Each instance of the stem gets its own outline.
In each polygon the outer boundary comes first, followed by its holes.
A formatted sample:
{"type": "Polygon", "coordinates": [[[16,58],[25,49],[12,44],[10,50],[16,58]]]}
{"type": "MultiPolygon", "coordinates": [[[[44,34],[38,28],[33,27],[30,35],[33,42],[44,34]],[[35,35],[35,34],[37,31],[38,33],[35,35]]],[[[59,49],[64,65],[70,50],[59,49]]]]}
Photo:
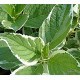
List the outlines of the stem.
{"type": "Polygon", "coordinates": [[[47,62],[45,63],[44,61],[43,66],[43,73],[49,73],[48,68],[47,62]]]}
{"type": "Polygon", "coordinates": [[[22,32],[24,34],[25,34],[24,27],[23,25],[22,32]]]}

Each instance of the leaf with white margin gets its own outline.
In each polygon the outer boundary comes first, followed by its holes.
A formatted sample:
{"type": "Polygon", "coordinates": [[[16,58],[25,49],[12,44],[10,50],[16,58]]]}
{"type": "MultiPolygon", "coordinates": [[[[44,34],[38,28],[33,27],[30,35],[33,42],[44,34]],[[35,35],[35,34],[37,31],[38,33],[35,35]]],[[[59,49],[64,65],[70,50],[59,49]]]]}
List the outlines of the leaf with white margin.
{"type": "Polygon", "coordinates": [[[65,4],[67,5],[63,4],[57,4],[59,5],[55,5],[52,10],[48,16],[44,21],[42,25],[39,30],[39,36],[43,39],[45,43],[50,43],[49,47],[50,49],[50,50],[54,48],[61,43],[66,36],[69,31],[71,25],[72,17],[72,8],[70,4],[65,4]]]}
{"type": "Polygon", "coordinates": [[[20,65],[21,63],[12,53],[8,47],[8,46],[5,40],[0,40],[0,67],[4,69],[9,70],[15,67],[20,65]]]}
{"type": "Polygon", "coordinates": [[[6,40],[8,42],[9,46],[9,47],[15,56],[18,55],[16,56],[20,57],[20,59],[27,61],[28,59],[28,61],[32,59],[34,56],[35,58],[33,59],[40,58],[41,54],[41,50],[44,46],[44,41],[43,43],[42,39],[37,37],[38,38],[29,36],[26,35],[16,34],[1,34],[0,38],[1,36],[1,38],[6,40]],[[40,47],[38,45],[38,48],[36,48],[39,43],[40,47]]]}
{"type": "Polygon", "coordinates": [[[43,68],[42,64],[38,64],[38,65],[31,66],[25,67],[27,66],[22,66],[14,71],[13,73],[12,71],[12,75],[16,74],[17,75],[39,75],[43,73],[43,68]]]}
{"type": "Polygon", "coordinates": [[[79,75],[80,73],[80,68],[78,64],[80,63],[77,61],[76,60],[74,57],[67,52],[60,50],[58,51],[53,52],[53,55],[55,56],[53,56],[49,59],[48,64],[49,73],[52,75],[79,75]]]}

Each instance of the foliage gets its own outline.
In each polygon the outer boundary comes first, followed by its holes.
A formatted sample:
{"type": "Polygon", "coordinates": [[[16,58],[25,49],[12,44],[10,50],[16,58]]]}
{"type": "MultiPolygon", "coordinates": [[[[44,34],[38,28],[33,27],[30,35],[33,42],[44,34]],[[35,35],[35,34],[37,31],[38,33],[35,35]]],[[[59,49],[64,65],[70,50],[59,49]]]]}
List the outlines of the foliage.
{"type": "Polygon", "coordinates": [[[11,72],[11,74],[20,75],[41,75],[45,73],[52,75],[79,75],[80,73],[80,22],[79,24],[80,16],[79,18],[80,10],[80,5],[76,4],[72,5],[72,4],[32,4],[1,4],[0,7],[0,13],[1,11],[0,18],[0,67],[6,70],[10,70],[11,72]],[[6,14],[3,16],[1,15],[6,14]]]}

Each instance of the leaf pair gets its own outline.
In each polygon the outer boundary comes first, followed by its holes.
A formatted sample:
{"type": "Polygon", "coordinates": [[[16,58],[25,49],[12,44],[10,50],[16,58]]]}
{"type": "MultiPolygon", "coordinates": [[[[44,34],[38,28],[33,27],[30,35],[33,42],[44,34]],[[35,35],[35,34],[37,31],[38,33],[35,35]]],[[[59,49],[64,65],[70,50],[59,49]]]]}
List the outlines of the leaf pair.
{"type": "MultiPolygon", "coordinates": [[[[49,72],[48,74],[55,75],[75,75],[75,74],[79,75],[80,73],[80,66],[77,66],[80,64],[76,61],[77,60],[72,57],[74,56],[72,56],[67,52],[59,50],[60,51],[56,51],[52,53],[55,55],[51,56],[51,57],[48,61],[48,68],[47,68],[49,72]]],[[[27,67],[23,66],[14,71],[12,74],[23,75],[36,75],[43,74],[44,71],[43,64],[39,64],[37,65],[29,66],[27,67]]],[[[45,68],[46,70],[46,67],[45,68]]]]}
{"type": "MultiPolygon", "coordinates": [[[[4,54],[6,52],[5,51],[8,53],[5,54],[6,55],[8,55],[7,57],[6,59],[6,57],[3,55],[1,55],[5,57],[2,57],[1,59],[2,61],[2,59],[7,61],[11,60],[10,61],[12,62],[9,62],[8,61],[8,65],[3,61],[3,64],[6,66],[4,66],[0,64],[1,67],[7,69],[12,69],[12,68],[14,64],[13,65],[14,62],[13,61],[15,61],[16,60],[17,62],[15,62],[15,63],[16,67],[19,63],[24,65],[25,67],[22,71],[23,73],[24,69],[26,69],[26,66],[27,68],[27,72],[29,70],[33,70],[33,72],[28,72],[30,73],[26,72],[26,74],[34,74],[32,73],[37,74],[39,74],[34,71],[35,67],[37,71],[38,67],[40,69],[41,67],[42,69],[42,65],[38,66],[40,65],[37,66],[39,67],[35,66],[28,67],[27,66],[27,61],[31,61],[36,60],[38,61],[41,57],[41,53],[44,46],[44,42],[40,39],[42,38],[27,36],[19,34],[1,34],[0,37],[2,40],[6,40],[6,41],[8,45],[7,49],[8,48],[7,52],[6,50],[4,45],[4,48],[2,49],[1,47],[0,51],[1,50],[3,51],[0,53],[4,54]],[[16,58],[15,58],[12,56],[8,59],[7,59],[9,57],[8,52],[9,49],[9,52],[11,49],[10,55],[12,55],[12,54],[13,52],[13,54],[16,58]],[[18,62],[17,60],[18,59],[19,60],[18,62]],[[4,51],[2,50],[4,49],[4,51]]],[[[39,70],[41,74],[41,72],[43,71],[39,70]]],[[[2,45],[4,44],[3,42],[2,45]]],[[[0,44],[1,46],[1,42],[0,44]]]]}
{"type": "Polygon", "coordinates": [[[0,6],[7,14],[8,19],[7,20],[3,20],[2,23],[3,27],[7,28],[8,29],[14,29],[12,30],[16,31],[23,27],[26,22],[27,21],[29,16],[27,15],[29,14],[22,14],[22,11],[25,9],[26,5],[24,4],[18,4],[14,5],[10,4],[3,4],[5,5],[0,5],[0,6]]]}
{"type": "Polygon", "coordinates": [[[26,5],[24,4],[1,4],[0,6],[4,11],[8,13],[11,18],[16,18],[16,15],[18,17],[24,9],[26,5]]]}
{"type": "Polygon", "coordinates": [[[5,5],[0,5],[3,10],[8,13],[8,19],[9,20],[4,22],[6,23],[3,23],[3,26],[10,29],[12,28],[15,32],[16,31],[22,28],[23,26],[33,28],[40,28],[41,25],[45,18],[46,18],[53,7],[55,5],[39,5],[41,4],[36,5],[28,4],[30,5],[26,4],[27,5],[23,4],[10,5],[12,4],[8,5],[10,4],[3,4],[5,5]],[[7,26],[8,25],[8,21],[9,21],[9,22],[13,23],[11,25],[7,26]]]}

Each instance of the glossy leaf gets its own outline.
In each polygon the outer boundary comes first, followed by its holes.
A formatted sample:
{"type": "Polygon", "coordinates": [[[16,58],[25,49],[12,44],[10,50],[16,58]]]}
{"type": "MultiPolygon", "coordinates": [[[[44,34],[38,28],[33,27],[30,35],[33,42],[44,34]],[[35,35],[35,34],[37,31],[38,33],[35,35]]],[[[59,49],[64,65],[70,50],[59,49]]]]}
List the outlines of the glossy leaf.
{"type": "Polygon", "coordinates": [[[0,40],[0,67],[4,69],[9,70],[15,67],[20,65],[21,63],[12,53],[8,47],[7,44],[4,40],[0,40]]]}
{"type": "Polygon", "coordinates": [[[57,51],[59,52],[54,52],[57,54],[52,53],[55,55],[49,59],[48,64],[49,73],[52,75],[54,74],[57,75],[75,75],[80,74],[80,67],[78,67],[78,63],[73,57],[73,55],[72,57],[69,53],[65,52],[60,53],[62,52],[61,51],[57,51]]]}
{"type": "Polygon", "coordinates": [[[48,17],[47,17],[40,28],[39,33],[39,35],[45,42],[46,43],[50,42],[50,47],[49,45],[50,50],[54,48],[60,43],[62,42],[62,41],[66,36],[70,28],[71,24],[71,18],[72,20],[71,13],[71,5],[69,5],[65,4],[67,5],[58,5],[54,6],[48,17]]]}

